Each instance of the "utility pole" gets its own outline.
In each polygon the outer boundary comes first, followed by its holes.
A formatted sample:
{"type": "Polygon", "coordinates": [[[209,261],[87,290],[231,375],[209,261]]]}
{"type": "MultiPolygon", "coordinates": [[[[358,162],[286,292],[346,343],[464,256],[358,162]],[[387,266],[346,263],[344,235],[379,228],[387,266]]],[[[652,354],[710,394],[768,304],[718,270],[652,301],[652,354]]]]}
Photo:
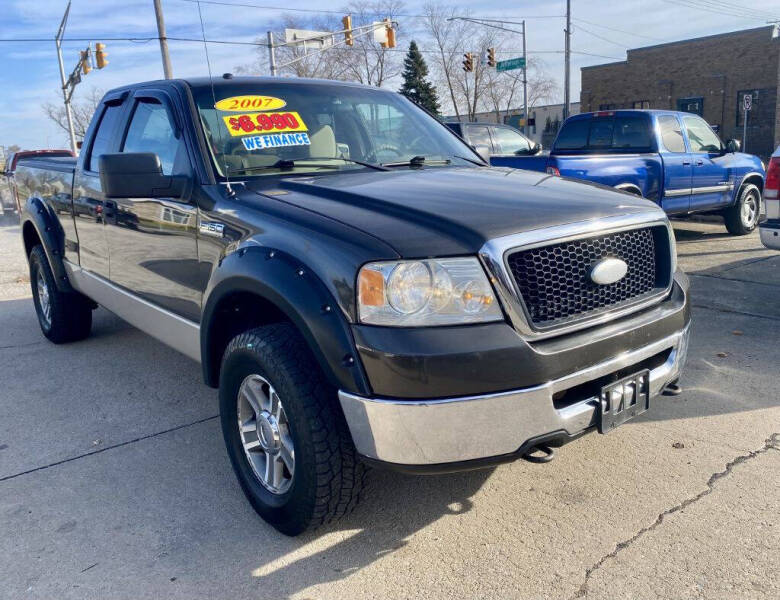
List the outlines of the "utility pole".
{"type": "Polygon", "coordinates": [[[564,120],[568,118],[570,113],[570,58],[571,12],[571,0],[566,0],[566,18],[565,41],[565,66],[564,89],[564,97],[563,118],[564,120]]]}
{"type": "Polygon", "coordinates": [[[275,58],[274,43],[273,31],[268,31],[267,35],[269,55],[270,75],[275,77],[277,74],[277,70],[275,58]]]}
{"type": "Polygon", "coordinates": [[[162,58],[163,68],[165,79],[172,79],[173,77],[172,70],[168,48],[166,33],[162,8],[161,5],[161,0],[153,0],[156,17],[159,41],[162,58]]]}
{"type": "Polygon", "coordinates": [[[527,66],[526,43],[526,27],[525,20],[522,20],[522,27],[523,49],[523,86],[524,108],[524,113],[525,117],[523,131],[524,134],[528,135],[528,122],[529,118],[527,96],[527,66]]]}
{"type": "Polygon", "coordinates": [[[68,93],[61,47],[62,38],[64,34],[70,7],[70,0],[69,1],[67,7],[55,38],[61,80],[61,84],[71,144],[71,148],[75,155],[78,153],[70,101],[70,96],[68,93]]]}

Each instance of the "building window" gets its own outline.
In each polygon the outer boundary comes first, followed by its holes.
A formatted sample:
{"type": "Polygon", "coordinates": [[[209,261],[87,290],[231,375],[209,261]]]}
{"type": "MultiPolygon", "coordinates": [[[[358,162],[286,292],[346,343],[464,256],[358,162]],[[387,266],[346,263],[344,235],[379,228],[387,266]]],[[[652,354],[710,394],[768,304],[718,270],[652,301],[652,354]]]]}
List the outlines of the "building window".
{"type": "Polygon", "coordinates": [[[650,102],[647,100],[637,100],[639,101],[634,101],[632,104],[632,108],[635,109],[649,109],[650,107],[650,102]]]}
{"type": "Polygon", "coordinates": [[[692,97],[690,98],[681,98],[677,99],[677,110],[680,111],[687,112],[702,116],[703,112],[703,97],[692,97]]]}
{"type": "Polygon", "coordinates": [[[603,111],[614,110],[617,108],[617,105],[613,103],[609,103],[607,104],[600,104],[599,107],[599,111],[603,111]]]}

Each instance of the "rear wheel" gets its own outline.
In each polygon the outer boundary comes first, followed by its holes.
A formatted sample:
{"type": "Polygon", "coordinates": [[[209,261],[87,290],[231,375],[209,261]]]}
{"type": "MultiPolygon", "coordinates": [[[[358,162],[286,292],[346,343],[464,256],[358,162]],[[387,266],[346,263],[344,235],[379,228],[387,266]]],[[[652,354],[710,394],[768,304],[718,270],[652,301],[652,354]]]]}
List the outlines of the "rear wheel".
{"type": "Polygon", "coordinates": [[[55,280],[43,247],[37,244],[32,250],[29,258],[31,287],[35,309],[42,332],[49,340],[57,344],[76,341],[86,338],[90,333],[92,321],[92,307],[89,300],[79,293],[74,292],[68,293],[58,290],[55,280]]]}
{"type": "Polygon", "coordinates": [[[753,184],[745,184],[740,190],[737,201],[734,205],[728,208],[723,212],[725,224],[728,232],[734,235],[745,235],[751,233],[757,226],[759,217],[761,198],[761,192],[757,186],[753,184]]]}
{"type": "Polygon", "coordinates": [[[336,403],[336,391],[329,385],[299,332],[290,323],[278,323],[257,328],[236,336],[225,350],[220,377],[220,414],[223,434],[230,459],[246,497],[263,519],[286,535],[296,535],[347,514],[356,504],[363,486],[366,467],[359,461],[344,418],[336,403]]]}

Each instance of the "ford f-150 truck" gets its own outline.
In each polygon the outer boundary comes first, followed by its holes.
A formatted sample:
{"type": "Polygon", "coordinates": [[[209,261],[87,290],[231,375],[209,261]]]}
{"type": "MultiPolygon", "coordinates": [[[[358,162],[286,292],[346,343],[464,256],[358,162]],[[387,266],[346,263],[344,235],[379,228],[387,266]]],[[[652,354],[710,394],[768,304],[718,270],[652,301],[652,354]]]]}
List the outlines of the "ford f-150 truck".
{"type": "Polygon", "coordinates": [[[29,259],[33,301],[43,334],[54,343],[73,342],[90,334],[92,310],[99,304],[200,363],[205,383],[219,390],[221,423],[227,451],[245,495],[261,516],[285,534],[296,534],[346,513],[357,503],[367,465],[430,473],[487,466],[551,449],[590,431],[605,433],[648,409],[662,391],[675,392],[687,351],[690,315],[687,277],[677,268],[674,236],[665,214],[650,201],[625,193],[534,172],[492,168],[448,129],[399,94],[375,88],[320,80],[226,77],[160,81],[122,87],[106,94],[94,116],[79,157],[22,160],[16,171],[28,190],[21,217],[24,248],[29,259]]]}
{"type": "Polygon", "coordinates": [[[695,213],[718,213],[723,215],[727,230],[733,235],[745,235],[756,228],[761,210],[761,195],[765,174],[764,166],[758,157],[739,152],[739,142],[731,139],[725,144],[701,117],[689,113],[659,110],[615,110],[575,115],[565,121],[553,145],[546,167],[548,173],[599,183],[627,191],[652,200],[662,207],[667,214],[680,216],[695,213]]]}

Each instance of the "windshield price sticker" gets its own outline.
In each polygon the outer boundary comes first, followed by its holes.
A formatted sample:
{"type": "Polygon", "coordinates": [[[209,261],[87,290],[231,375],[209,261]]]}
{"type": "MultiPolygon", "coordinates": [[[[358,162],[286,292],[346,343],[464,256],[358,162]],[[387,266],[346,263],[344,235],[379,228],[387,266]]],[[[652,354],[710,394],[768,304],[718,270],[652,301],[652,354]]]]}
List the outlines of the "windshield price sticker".
{"type": "Polygon", "coordinates": [[[242,138],[242,143],[247,150],[261,150],[263,149],[290,146],[310,145],[310,140],[307,133],[302,132],[300,133],[277,134],[258,136],[254,136],[242,138]]]}
{"type": "Polygon", "coordinates": [[[244,114],[232,116],[222,116],[231,136],[241,136],[259,133],[271,133],[297,131],[308,131],[307,127],[297,112],[289,112],[259,113],[244,114]]]}
{"type": "Polygon", "coordinates": [[[270,96],[254,95],[246,95],[242,96],[230,97],[219,101],[215,104],[215,108],[222,111],[236,112],[255,111],[277,110],[286,106],[286,102],[282,99],[270,96]]]}

